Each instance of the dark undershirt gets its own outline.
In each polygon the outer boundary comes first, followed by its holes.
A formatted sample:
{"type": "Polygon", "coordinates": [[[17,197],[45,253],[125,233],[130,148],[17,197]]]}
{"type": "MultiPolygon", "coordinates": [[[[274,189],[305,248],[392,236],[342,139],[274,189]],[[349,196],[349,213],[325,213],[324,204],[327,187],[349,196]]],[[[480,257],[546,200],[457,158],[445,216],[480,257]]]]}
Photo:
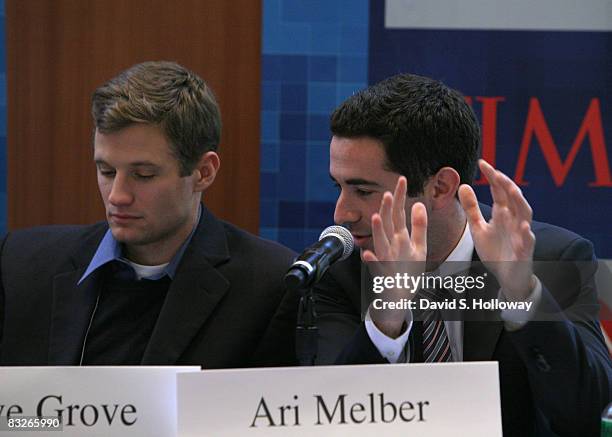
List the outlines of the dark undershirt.
{"type": "Polygon", "coordinates": [[[166,276],[158,280],[135,280],[131,274],[128,279],[123,275],[113,274],[112,269],[106,273],[108,278],[101,289],[99,300],[93,316],[93,320],[85,341],[85,347],[82,365],[139,365],[141,361],[164,302],[170,285],[170,278],[166,276]]]}

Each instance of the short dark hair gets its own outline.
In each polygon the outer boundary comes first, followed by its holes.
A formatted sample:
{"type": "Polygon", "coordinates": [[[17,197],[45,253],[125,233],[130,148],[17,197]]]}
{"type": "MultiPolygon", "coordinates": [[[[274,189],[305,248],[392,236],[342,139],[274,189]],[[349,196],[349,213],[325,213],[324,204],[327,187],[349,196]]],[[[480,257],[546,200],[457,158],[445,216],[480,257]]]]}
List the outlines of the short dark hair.
{"type": "Polygon", "coordinates": [[[221,125],[220,111],[212,91],[201,78],[189,70],[173,62],[158,61],[140,63],[128,69],[95,90],[92,99],[92,113],[96,129],[102,133],[116,132],[132,124],[143,123],[159,126],[171,144],[172,151],[178,161],[181,176],[190,175],[204,153],[217,150],[220,139],[221,125]]]}
{"type": "Polygon", "coordinates": [[[354,94],[337,107],[331,117],[331,131],[333,135],[346,138],[369,137],[378,140],[383,144],[386,155],[386,168],[408,177],[408,196],[416,196],[422,193],[427,180],[445,166],[453,167],[459,174],[461,183],[471,184],[475,175],[480,148],[480,130],[476,116],[461,93],[446,86],[442,83],[429,78],[410,74],[400,74],[384,80],[354,94]]]}

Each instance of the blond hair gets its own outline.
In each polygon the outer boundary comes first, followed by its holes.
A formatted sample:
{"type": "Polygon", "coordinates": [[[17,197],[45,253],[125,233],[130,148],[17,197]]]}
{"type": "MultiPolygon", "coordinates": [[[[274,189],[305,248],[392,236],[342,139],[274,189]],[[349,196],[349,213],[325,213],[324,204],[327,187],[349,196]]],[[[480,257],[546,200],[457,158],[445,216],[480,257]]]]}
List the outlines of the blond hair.
{"type": "Polygon", "coordinates": [[[182,176],[190,175],[204,152],[217,150],[220,138],[221,124],[220,110],[212,91],[199,76],[178,64],[165,61],[139,63],[128,69],[95,90],[92,99],[92,114],[96,130],[104,134],[116,132],[134,123],[144,123],[159,126],[171,144],[172,152],[177,158],[182,176]]]}

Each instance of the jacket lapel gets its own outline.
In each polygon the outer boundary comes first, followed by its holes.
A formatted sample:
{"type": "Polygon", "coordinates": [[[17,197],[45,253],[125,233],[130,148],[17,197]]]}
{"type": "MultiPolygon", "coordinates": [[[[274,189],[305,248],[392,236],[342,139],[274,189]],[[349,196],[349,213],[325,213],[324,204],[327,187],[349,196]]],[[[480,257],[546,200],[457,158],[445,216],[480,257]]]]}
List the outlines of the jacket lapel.
{"type": "Polygon", "coordinates": [[[230,287],[230,282],[215,268],[230,259],[230,256],[223,224],[203,207],[202,216],[192,240],[187,248],[179,265],[149,342],[142,359],[143,365],[165,365],[176,364],[182,354],[205,323],[230,287]]]}
{"type": "Polygon", "coordinates": [[[86,237],[81,249],[75,253],[65,271],[54,276],[51,320],[48,357],[49,365],[74,365],[79,364],[84,340],[99,292],[100,282],[100,271],[96,271],[79,285],[76,285],[84,273],[106,229],[106,225],[101,227],[89,237],[86,237]]]}
{"type": "MultiPolygon", "coordinates": [[[[492,360],[496,345],[503,328],[503,322],[500,321],[499,315],[499,311],[472,310],[467,314],[467,319],[464,323],[463,342],[463,361],[485,361],[492,360]]],[[[484,291],[480,290],[467,290],[467,296],[468,302],[473,302],[475,298],[488,300],[497,297],[499,290],[497,281],[493,280],[493,275],[485,269],[484,265],[481,264],[470,269],[470,275],[475,276],[481,275],[487,272],[487,285],[484,291]]],[[[473,262],[480,262],[478,256],[474,250],[473,262]]]]}
{"type": "MultiPolygon", "coordinates": [[[[468,320],[464,322],[463,343],[463,361],[485,361],[492,360],[496,346],[503,328],[503,323],[499,318],[499,312],[492,313],[489,311],[470,311],[468,320]]],[[[488,299],[497,297],[499,289],[492,273],[487,271],[482,263],[475,248],[473,252],[472,262],[478,264],[470,269],[470,275],[474,276],[483,274],[487,272],[487,286],[484,291],[472,290],[467,291],[468,302],[472,302],[476,298],[481,298],[488,299]]],[[[480,204],[483,215],[486,220],[489,220],[491,216],[491,208],[485,205],[480,204]]]]}

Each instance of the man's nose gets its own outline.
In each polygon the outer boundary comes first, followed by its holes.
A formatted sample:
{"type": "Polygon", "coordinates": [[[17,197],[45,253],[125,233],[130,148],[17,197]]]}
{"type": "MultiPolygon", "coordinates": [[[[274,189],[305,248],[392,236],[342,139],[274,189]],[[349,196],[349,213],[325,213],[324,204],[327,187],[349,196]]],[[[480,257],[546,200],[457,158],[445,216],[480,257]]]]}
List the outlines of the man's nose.
{"type": "Polygon", "coordinates": [[[108,200],[112,204],[117,206],[130,204],[133,200],[133,195],[130,186],[129,182],[125,176],[118,174],[114,177],[108,200]]]}
{"type": "Polygon", "coordinates": [[[355,223],[360,220],[360,214],[358,210],[354,208],[350,201],[341,193],[338,198],[336,204],[334,215],[334,222],[339,225],[355,223]]]}

